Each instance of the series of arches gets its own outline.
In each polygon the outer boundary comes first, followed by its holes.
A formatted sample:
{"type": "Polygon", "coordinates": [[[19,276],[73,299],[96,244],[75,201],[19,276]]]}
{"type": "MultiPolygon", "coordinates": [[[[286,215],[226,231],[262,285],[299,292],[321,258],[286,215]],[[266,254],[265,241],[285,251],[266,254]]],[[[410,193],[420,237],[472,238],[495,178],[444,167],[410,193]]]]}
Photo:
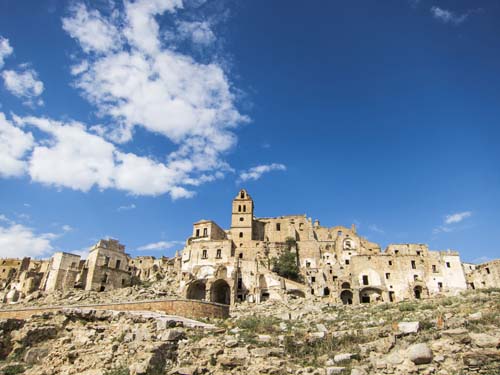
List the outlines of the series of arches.
{"type": "MultiPolygon", "coordinates": [[[[228,283],[223,279],[219,279],[214,282],[210,286],[208,295],[211,302],[213,302],[230,305],[231,301],[231,289],[228,283]]],[[[186,296],[187,299],[202,300],[207,300],[207,285],[205,280],[196,280],[189,285],[187,289],[186,296]]]]}

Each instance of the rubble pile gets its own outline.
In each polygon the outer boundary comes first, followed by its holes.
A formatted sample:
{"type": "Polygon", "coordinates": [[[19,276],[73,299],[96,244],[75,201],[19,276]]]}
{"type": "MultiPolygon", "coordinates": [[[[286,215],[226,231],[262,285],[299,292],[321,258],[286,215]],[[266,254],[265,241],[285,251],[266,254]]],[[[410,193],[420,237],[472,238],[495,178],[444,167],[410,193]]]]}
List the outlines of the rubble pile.
{"type": "Polygon", "coordinates": [[[229,319],[198,322],[174,318],[153,313],[131,313],[89,310],[70,308],[59,314],[43,314],[24,320],[0,320],[0,374],[31,374],[44,375],[67,374],[102,375],[177,374],[181,375],[214,374],[304,374],[330,375],[335,374],[357,375],[408,374],[437,375],[500,374],[500,290],[492,290],[473,291],[454,297],[404,302],[345,306],[326,302],[319,298],[315,300],[297,298],[282,302],[270,301],[259,304],[244,303],[233,306],[229,319]]]}

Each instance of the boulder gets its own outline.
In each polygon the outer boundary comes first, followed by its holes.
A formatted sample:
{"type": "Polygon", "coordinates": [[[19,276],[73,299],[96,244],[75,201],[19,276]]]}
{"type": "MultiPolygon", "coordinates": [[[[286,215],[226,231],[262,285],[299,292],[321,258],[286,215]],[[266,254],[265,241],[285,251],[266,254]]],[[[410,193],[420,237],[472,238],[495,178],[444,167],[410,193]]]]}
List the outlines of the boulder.
{"type": "Polygon", "coordinates": [[[427,364],[431,362],[433,358],[433,354],[432,351],[428,345],[424,343],[421,343],[412,345],[407,349],[407,353],[408,357],[413,363],[417,365],[422,364],[427,364]]]}
{"type": "Polygon", "coordinates": [[[45,348],[31,348],[26,351],[26,352],[24,356],[24,362],[31,365],[39,362],[43,360],[47,355],[49,351],[45,348]]]}
{"type": "Polygon", "coordinates": [[[420,322],[417,321],[413,322],[399,322],[398,325],[398,333],[403,335],[417,333],[419,330],[419,323],[420,322]]]}

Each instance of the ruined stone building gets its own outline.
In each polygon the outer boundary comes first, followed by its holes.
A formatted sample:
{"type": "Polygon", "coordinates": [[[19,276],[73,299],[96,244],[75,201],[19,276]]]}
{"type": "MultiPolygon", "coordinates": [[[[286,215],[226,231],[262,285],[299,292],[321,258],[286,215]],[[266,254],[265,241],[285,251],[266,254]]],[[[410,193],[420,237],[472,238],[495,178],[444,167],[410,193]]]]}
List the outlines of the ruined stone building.
{"type": "Polygon", "coordinates": [[[389,302],[424,298],[441,295],[453,295],[467,289],[500,287],[500,259],[478,265],[461,262],[459,254],[455,251],[431,251],[425,244],[390,244],[383,252],[379,245],[364,238],[358,234],[354,225],[350,229],[342,226],[325,227],[305,215],[298,215],[258,218],[254,214],[254,201],[244,188],[232,201],[230,229],[224,229],[211,220],[201,220],[193,224],[193,230],[180,254],[173,258],[145,256],[134,258],[125,253],[125,246],[115,239],[101,240],[91,248],[87,259],[81,259],[80,255],[57,251],[49,260],[17,259],[0,259],[0,301],[13,302],[37,290],[49,292],[69,290],[73,288],[102,292],[142,283],[164,280],[183,297],[229,304],[241,301],[260,302],[267,299],[281,299],[288,295],[303,297],[321,297],[337,303],[352,304],[382,301],[389,302]],[[295,281],[282,277],[273,270],[274,260],[285,254],[291,254],[299,269],[299,278],[295,281]]]}
{"type": "Polygon", "coordinates": [[[258,302],[270,298],[281,298],[285,294],[293,294],[301,296],[319,296],[346,304],[417,299],[440,295],[452,295],[471,287],[500,286],[499,261],[494,262],[488,267],[481,265],[468,272],[464,271],[459,254],[455,251],[430,251],[426,244],[391,244],[383,252],[378,244],[369,241],[358,234],[354,225],[350,228],[338,226],[328,228],[304,215],[283,216],[270,218],[255,218],[254,213],[254,203],[247,191],[242,189],[231,203],[231,227],[225,230],[209,219],[194,223],[192,235],[187,241],[182,253],[181,267],[182,277],[180,284],[182,292],[187,298],[204,299],[216,302],[229,303],[245,300],[258,302]],[[295,253],[303,281],[299,283],[281,277],[272,271],[272,261],[288,248],[295,253]]]}

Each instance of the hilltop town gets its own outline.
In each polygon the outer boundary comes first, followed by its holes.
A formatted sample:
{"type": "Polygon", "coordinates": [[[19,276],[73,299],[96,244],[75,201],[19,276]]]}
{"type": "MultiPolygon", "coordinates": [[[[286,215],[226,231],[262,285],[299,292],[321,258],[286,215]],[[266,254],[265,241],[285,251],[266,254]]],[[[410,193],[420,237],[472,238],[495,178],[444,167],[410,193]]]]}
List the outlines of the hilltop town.
{"type": "Polygon", "coordinates": [[[359,236],[354,225],[350,228],[339,226],[327,228],[303,214],[260,219],[254,215],[254,201],[246,190],[242,189],[231,202],[231,227],[225,230],[212,220],[201,220],[193,224],[192,236],[186,240],[184,248],[173,258],[145,256],[133,258],[126,254],[124,245],[113,239],[101,240],[91,248],[88,257],[84,260],[78,255],[62,252],[55,253],[49,260],[21,259],[0,259],[0,300],[7,304],[21,302],[35,292],[47,293],[77,289],[88,291],[104,292],[160,280],[169,280],[169,293],[180,297],[232,305],[241,302],[259,303],[266,300],[281,300],[291,295],[303,298],[320,297],[332,303],[350,304],[405,301],[440,296],[453,296],[468,289],[480,289],[500,287],[500,259],[478,265],[462,262],[458,251],[431,251],[426,244],[391,244],[383,252],[379,245],[359,236]],[[277,260],[286,256],[296,264],[295,275],[289,275],[277,269],[277,260]]]}
{"type": "Polygon", "coordinates": [[[49,260],[5,259],[0,261],[1,288],[0,329],[0,374],[55,375],[126,375],[273,374],[358,375],[407,374],[438,375],[499,374],[500,367],[500,259],[479,265],[463,263],[457,251],[432,251],[424,244],[392,244],[382,251],[380,246],[358,235],[355,226],[326,228],[304,215],[258,218],[254,217],[254,202],[246,190],[241,190],[231,204],[231,227],[226,230],[209,220],[197,221],[181,252],[172,258],[129,257],[119,240],[103,239],[92,247],[86,260],[75,254],[57,252],[49,260]]]}

